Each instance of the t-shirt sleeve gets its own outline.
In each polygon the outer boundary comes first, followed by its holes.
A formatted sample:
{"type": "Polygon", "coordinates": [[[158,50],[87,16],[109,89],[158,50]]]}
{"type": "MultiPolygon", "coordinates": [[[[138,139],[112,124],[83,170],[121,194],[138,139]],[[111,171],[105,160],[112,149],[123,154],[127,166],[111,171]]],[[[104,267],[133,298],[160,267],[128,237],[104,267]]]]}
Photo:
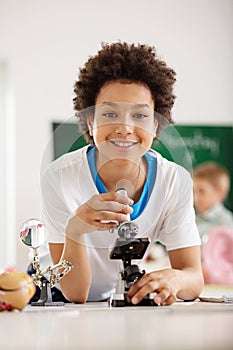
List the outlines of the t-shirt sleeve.
{"type": "Polygon", "coordinates": [[[62,178],[61,171],[53,172],[49,167],[41,178],[41,188],[42,202],[41,217],[45,225],[46,229],[47,241],[53,243],[65,243],[65,231],[68,220],[71,214],[69,209],[64,199],[64,195],[62,187],[62,178]]]}
{"type": "Polygon", "coordinates": [[[200,245],[201,241],[195,220],[195,214],[193,204],[193,183],[190,175],[186,170],[181,167],[177,166],[177,168],[167,185],[168,188],[166,198],[166,205],[163,214],[163,219],[161,229],[158,237],[160,242],[165,245],[168,251],[192,246],[200,245]]]}

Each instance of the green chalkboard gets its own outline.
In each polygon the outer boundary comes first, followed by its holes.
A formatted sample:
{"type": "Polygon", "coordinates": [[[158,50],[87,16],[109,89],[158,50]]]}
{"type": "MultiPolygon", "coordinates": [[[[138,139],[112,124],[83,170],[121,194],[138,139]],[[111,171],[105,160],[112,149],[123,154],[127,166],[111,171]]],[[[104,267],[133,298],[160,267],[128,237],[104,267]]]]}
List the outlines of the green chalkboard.
{"type": "MultiPolygon", "coordinates": [[[[224,166],[229,170],[231,177],[231,183],[233,184],[233,126],[209,126],[187,125],[176,125],[174,126],[168,126],[162,133],[159,141],[155,141],[152,146],[152,148],[158,151],[166,158],[183,166],[191,172],[193,167],[202,162],[209,160],[215,161],[224,166]]],[[[52,125],[54,146],[54,159],[65,153],[72,151],[86,145],[86,143],[83,137],[80,133],[76,124],[72,123],[58,123],[54,122],[52,125]]],[[[233,186],[231,186],[231,190],[228,198],[226,202],[226,206],[233,211],[233,186]]]]}
{"type": "Polygon", "coordinates": [[[77,125],[73,123],[61,123],[53,122],[52,124],[53,136],[53,158],[56,159],[62,155],[68,152],[70,152],[80,148],[86,145],[87,144],[84,138],[80,132],[77,125]]]}

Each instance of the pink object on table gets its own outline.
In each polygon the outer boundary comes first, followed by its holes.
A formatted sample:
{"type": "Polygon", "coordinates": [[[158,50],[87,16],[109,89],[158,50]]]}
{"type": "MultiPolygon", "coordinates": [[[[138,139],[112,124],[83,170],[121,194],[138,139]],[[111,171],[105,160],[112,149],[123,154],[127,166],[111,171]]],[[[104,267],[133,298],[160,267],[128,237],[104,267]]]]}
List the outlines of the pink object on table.
{"type": "Polygon", "coordinates": [[[4,272],[11,272],[16,271],[16,267],[14,266],[9,266],[6,268],[1,268],[0,266],[0,274],[4,272]]]}
{"type": "Polygon", "coordinates": [[[220,284],[233,285],[233,229],[229,227],[222,226],[218,226],[210,230],[203,240],[202,256],[204,267],[206,271],[206,275],[205,282],[211,284],[220,284]]]}

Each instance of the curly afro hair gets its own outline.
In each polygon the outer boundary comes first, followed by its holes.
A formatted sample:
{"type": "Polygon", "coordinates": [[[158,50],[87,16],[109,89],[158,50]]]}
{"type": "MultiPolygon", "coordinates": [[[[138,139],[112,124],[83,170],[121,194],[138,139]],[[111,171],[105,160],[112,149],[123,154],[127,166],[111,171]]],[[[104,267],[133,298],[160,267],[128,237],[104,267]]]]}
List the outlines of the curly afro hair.
{"type": "Polygon", "coordinates": [[[158,58],[154,46],[139,45],[118,42],[110,44],[102,43],[97,55],[89,58],[84,67],[80,69],[78,79],[74,85],[74,99],[73,97],[74,109],[78,118],[78,122],[80,130],[84,135],[87,142],[93,142],[92,138],[89,134],[87,123],[87,114],[93,114],[96,99],[98,94],[103,86],[111,81],[120,81],[123,83],[139,83],[144,85],[149,88],[155,103],[156,115],[158,122],[157,136],[161,127],[167,124],[173,124],[171,113],[175,98],[173,91],[173,87],[176,80],[174,71],[168,67],[166,63],[158,58]]]}

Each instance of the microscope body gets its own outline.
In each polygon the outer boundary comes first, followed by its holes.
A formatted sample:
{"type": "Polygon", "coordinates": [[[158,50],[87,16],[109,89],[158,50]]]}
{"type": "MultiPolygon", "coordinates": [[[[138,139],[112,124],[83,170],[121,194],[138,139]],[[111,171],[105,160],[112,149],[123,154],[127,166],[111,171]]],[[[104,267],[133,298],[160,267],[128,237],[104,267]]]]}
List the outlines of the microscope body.
{"type": "MultiPolygon", "coordinates": [[[[115,242],[114,246],[110,254],[110,259],[115,260],[122,260],[123,264],[123,269],[119,273],[118,279],[115,292],[110,299],[110,304],[115,307],[122,306],[133,306],[133,304],[127,300],[127,294],[131,286],[141,278],[145,273],[144,269],[142,272],[137,264],[132,264],[132,260],[138,260],[142,259],[147,249],[150,242],[149,238],[137,238],[139,231],[139,226],[130,220],[130,216],[128,216],[128,220],[119,224],[117,228],[118,237],[115,242]]],[[[150,306],[157,305],[154,301],[155,293],[150,293],[144,297],[144,298],[138,305],[150,306]]],[[[120,193],[127,196],[127,191],[123,188],[116,190],[120,193]]]]}
{"type": "MultiPolygon", "coordinates": [[[[119,273],[118,279],[116,287],[115,293],[111,295],[110,302],[111,306],[115,307],[130,306],[136,306],[127,300],[127,294],[131,286],[137,281],[145,274],[145,270],[141,270],[137,264],[132,264],[132,260],[142,259],[148,246],[150,242],[148,238],[133,238],[129,239],[121,238],[117,238],[115,245],[113,249],[110,254],[110,259],[116,260],[122,260],[123,264],[123,269],[119,273]]],[[[140,306],[153,306],[157,305],[154,301],[155,293],[151,293],[144,297],[144,298],[141,302],[136,305],[140,306]]]]}

